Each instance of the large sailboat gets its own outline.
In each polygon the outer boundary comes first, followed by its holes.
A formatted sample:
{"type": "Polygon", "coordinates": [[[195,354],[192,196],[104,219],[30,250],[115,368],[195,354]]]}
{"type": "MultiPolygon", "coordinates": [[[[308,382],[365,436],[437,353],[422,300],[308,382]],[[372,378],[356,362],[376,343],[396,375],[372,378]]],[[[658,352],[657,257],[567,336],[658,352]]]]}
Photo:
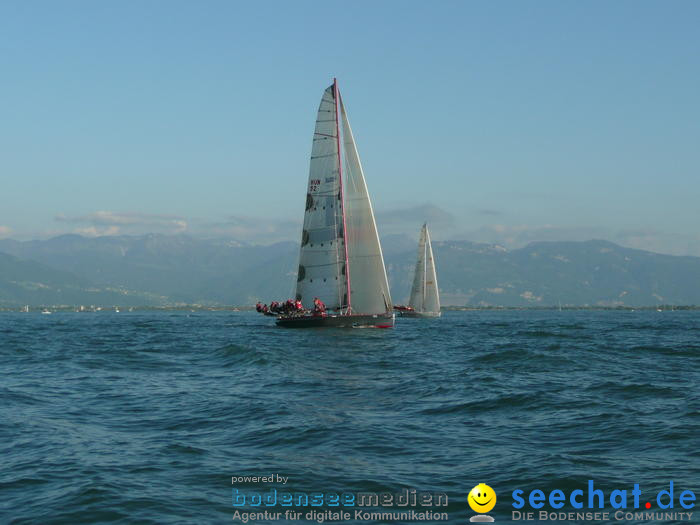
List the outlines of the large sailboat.
{"type": "Polygon", "coordinates": [[[395,307],[402,317],[439,317],[441,314],[438,288],[433,253],[427,224],[424,224],[420,233],[417,257],[413,283],[408,307],[395,307]]]}
{"type": "Polygon", "coordinates": [[[277,318],[277,325],[287,327],[334,326],[341,327],[391,327],[394,323],[394,315],[382,252],[372,208],[359,156],[344,104],[335,78],[333,84],[324,91],[318,111],[313,138],[296,288],[296,299],[308,306],[318,298],[326,307],[320,310],[282,315],[277,318]]]}

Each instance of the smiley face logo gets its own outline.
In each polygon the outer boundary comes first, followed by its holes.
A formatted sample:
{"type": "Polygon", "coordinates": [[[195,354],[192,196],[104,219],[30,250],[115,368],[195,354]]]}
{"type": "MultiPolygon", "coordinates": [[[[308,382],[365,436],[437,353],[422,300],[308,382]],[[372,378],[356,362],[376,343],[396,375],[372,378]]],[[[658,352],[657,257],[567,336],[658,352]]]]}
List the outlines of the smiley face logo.
{"type": "Polygon", "coordinates": [[[486,513],[493,509],[496,503],[496,493],[491,487],[483,483],[480,483],[473,488],[469,493],[468,498],[468,502],[472,510],[478,513],[486,513]]]}

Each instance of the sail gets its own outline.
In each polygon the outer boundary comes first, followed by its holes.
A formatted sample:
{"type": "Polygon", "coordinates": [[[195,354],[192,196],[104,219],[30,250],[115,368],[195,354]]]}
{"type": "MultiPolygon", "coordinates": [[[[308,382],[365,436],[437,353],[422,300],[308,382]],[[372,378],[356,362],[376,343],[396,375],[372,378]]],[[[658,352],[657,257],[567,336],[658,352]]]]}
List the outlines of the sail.
{"type": "Polygon", "coordinates": [[[426,256],[425,271],[425,285],[423,309],[427,312],[438,314],[440,313],[440,308],[439,293],[433,254],[430,236],[426,225],[424,225],[425,235],[426,256]]]}
{"type": "Polygon", "coordinates": [[[420,234],[419,241],[417,259],[409,304],[416,312],[439,314],[440,310],[439,295],[435,268],[432,248],[429,234],[426,223],[424,224],[420,234]]]}
{"type": "Polygon", "coordinates": [[[426,229],[425,224],[420,233],[416,265],[414,274],[414,278],[409,301],[409,306],[418,312],[423,311],[425,290],[426,250],[426,229]]]}
{"type": "Polygon", "coordinates": [[[343,190],[344,199],[348,265],[350,270],[349,275],[349,304],[353,313],[371,314],[382,313],[393,310],[383,257],[371,203],[357,150],[342,98],[340,98],[340,117],[344,149],[343,190]]]}
{"type": "Polygon", "coordinates": [[[306,307],[311,307],[313,299],[318,296],[329,309],[340,309],[346,305],[347,297],[345,254],[341,194],[340,187],[338,122],[335,85],[331,85],[325,90],[319,108],[313,138],[304,220],[302,234],[296,290],[296,298],[302,301],[306,307]]]}

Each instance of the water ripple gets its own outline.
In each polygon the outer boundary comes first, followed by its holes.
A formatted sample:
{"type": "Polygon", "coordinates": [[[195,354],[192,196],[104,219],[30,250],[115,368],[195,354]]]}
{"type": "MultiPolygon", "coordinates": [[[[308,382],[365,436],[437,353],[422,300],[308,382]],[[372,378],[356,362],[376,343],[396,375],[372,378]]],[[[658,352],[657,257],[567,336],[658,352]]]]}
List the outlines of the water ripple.
{"type": "MultiPolygon", "coordinates": [[[[248,313],[180,313],[0,314],[0,511],[2,523],[218,523],[231,520],[231,475],[277,473],[291,477],[287,489],[313,491],[398,491],[407,487],[449,493],[451,521],[467,521],[466,491],[479,481],[489,482],[504,503],[513,489],[572,490],[591,478],[603,490],[639,483],[653,488],[670,479],[691,489],[699,477],[700,385],[700,321],[693,311],[658,316],[653,312],[618,312],[475,311],[448,313],[436,320],[398,320],[395,330],[282,330],[270,319],[248,313]]],[[[493,510],[498,519],[509,519],[507,502],[493,510]]]]}

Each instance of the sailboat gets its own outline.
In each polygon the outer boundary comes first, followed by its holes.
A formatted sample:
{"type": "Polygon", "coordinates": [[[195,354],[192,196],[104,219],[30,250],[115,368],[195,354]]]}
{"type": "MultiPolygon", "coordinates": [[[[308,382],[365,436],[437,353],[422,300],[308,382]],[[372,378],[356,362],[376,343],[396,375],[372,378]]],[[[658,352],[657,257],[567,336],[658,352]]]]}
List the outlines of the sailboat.
{"type": "Polygon", "coordinates": [[[408,307],[395,307],[402,317],[437,317],[441,316],[439,296],[433,253],[427,224],[423,224],[420,234],[416,264],[413,283],[408,307]]]}
{"type": "Polygon", "coordinates": [[[346,111],[336,79],[324,92],[318,110],[313,137],[296,287],[296,300],[309,305],[318,298],[326,308],[313,311],[279,315],[276,324],[285,327],[313,327],[317,326],[386,328],[394,326],[394,314],[382,252],[371,203],[357,149],[346,111]]]}

